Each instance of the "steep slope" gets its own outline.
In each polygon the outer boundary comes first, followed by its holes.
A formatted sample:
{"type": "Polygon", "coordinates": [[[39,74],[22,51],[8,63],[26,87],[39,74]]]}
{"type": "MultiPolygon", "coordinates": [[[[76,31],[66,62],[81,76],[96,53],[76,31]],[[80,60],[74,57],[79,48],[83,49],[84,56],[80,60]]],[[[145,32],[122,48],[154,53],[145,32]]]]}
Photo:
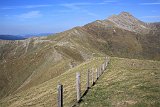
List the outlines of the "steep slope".
{"type": "Polygon", "coordinates": [[[76,71],[81,73],[81,78],[83,82],[82,81],[81,86],[82,92],[84,92],[86,87],[86,78],[87,70],[93,68],[95,71],[95,68],[99,67],[104,61],[104,57],[97,57],[86,61],[77,66],[73,68],[68,70],[64,73],[63,74],[49,80],[39,85],[37,85],[26,90],[21,92],[14,95],[11,95],[7,97],[0,100],[0,106],[3,107],[29,107],[27,106],[34,107],[57,107],[57,86],[58,82],[59,82],[63,83],[64,91],[64,107],[70,107],[75,103],[76,99],[75,80],[76,71]]]}
{"type": "Polygon", "coordinates": [[[100,56],[105,54],[99,52],[95,49],[89,44],[90,40],[90,35],[85,32],[79,28],[74,28],[70,30],[56,35],[57,36],[51,36],[38,38],[32,38],[21,41],[0,41],[1,42],[0,51],[0,61],[1,59],[0,66],[0,76],[1,80],[0,89],[0,96],[2,97],[19,92],[40,84],[51,79],[56,77],[60,75],[69,69],[93,57],[94,56],[100,56]]]}
{"type": "MultiPolygon", "coordinates": [[[[53,69],[52,67],[60,65],[64,63],[65,66],[66,62],[60,62],[61,59],[62,61],[62,56],[55,50],[51,47],[52,43],[51,41],[43,40],[37,39],[39,40],[29,39],[28,40],[22,41],[14,41],[11,43],[10,44],[11,41],[6,41],[6,45],[4,42],[4,47],[0,50],[3,51],[1,55],[1,71],[0,78],[2,78],[1,83],[1,96],[5,96],[12,93],[18,89],[19,88],[25,86],[29,83],[31,83],[31,86],[38,84],[44,82],[48,77],[48,79],[52,78],[57,75],[60,75],[62,70],[60,70],[58,73],[56,70],[62,69],[63,69],[63,67],[61,68],[59,67],[55,70],[54,69],[54,73],[50,73],[53,69]]],[[[30,86],[26,86],[29,87],[31,87],[30,86]]]]}
{"type": "Polygon", "coordinates": [[[160,75],[160,61],[143,60],[131,59],[122,58],[118,58],[112,57],[114,58],[111,58],[108,70],[101,76],[97,83],[97,84],[90,89],[88,94],[82,99],[82,103],[80,103],[80,107],[131,107],[158,107],[160,104],[160,75]]]}
{"type": "Polygon", "coordinates": [[[139,36],[139,35],[129,31],[122,29],[119,28],[114,25],[115,24],[109,21],[97,21],[95,22],[84,26],[87,31],[88,32],[92,35],[99,39],[99,44],[103,44],[104,45],[100,48],[103,48],[104,52],[108,54],[109,55],[123,57],[128,57],[132,58],[135,57],[140,58],[143,50],[142,49],[141,44],[137,41],[136,37],[139,36]]]}
{"type": "Polygon", "coordinates": [[[86,29],[86,32],[90,33],[93,36],[99,39],[103,40],[103,43],[101,40],[100,44],[103,44],[103,48],[105,49],[105,53],[112,56],[126,57],[133,58],[149,59],[160,60],[160,36],[159,23],[145,23],[141,21],[140,21],[128,13],[124,12],[123,12],[118,15],[116,15],[112,16],[107,19],[103,20],[98,20],[94,22],[88,24],[82,27],[86,29]]]}
{"type": "Polygon", "coordinates": [[[127,12],[123,12],[118,15],[114,15],[108,18],[107,20],[108,20],[114,23],[117,27],[130,31],[140,33],[146,33],[144,34],[149,33],[148,31],[152,28],[149,28],[149,25],[137,19],[133,16],[127,12]]]}

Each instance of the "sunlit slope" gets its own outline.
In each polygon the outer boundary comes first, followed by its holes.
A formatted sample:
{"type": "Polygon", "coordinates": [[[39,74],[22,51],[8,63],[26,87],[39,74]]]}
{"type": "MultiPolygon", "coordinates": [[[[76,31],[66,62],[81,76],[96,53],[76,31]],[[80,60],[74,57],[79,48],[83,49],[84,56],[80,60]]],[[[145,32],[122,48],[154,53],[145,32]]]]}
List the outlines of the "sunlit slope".
{"type": "Polygon", "coordinates": [[[109,69],[105,72],[95,85],[95,86],[90,89],[88,94],[84,97],[82,103],[80,103],[80,107],[158,107],[160,104],[160,62],[158,61],[144,60],[131,59],[115,58],[111,58],[111,61],[109,65],[109,69]]]}
{"type": "Polygon", "coordinates": [[[88,36],[85,32],[81,30],[77,30],[77,28],[74,28],[74,29],[52,36],[37,38],[33,38],[21,41],[0,41],[0,79],[1,77],[0,86],[0,98],[7,96],[10,94],[16,93],[37,85],[56,77],[65,72],[69,69],[80,64],[93,57],[94,56],[104,56],[104,53],[101,52],[93,47],[92,46],[89,42],[90,40],[88,36]]]}
{"type": "Polygon", "coordinates": [[[39,85],[33,87],[21,92],[14,95],[11,95],[5,98],[0,100],[0,107],[29,107],[27,106],[34,107],[42,107],[40,106],[47,107],[57,107],[57,86],[58,82],[62,83],[64,88],[64,105],[65,107],[69,107],[73,105],[75,103],[76,99],[76,90],[75,85],[76,81],[76,72],[80,72],[81,74],[81,84],[82,92],[83,94],[86,88],[87,70],[93,68],[95,73],[95,68],[99,67],[104,61],[104,57],[98,57],[89,60],[75,67],[56,77],[39,85]]]}

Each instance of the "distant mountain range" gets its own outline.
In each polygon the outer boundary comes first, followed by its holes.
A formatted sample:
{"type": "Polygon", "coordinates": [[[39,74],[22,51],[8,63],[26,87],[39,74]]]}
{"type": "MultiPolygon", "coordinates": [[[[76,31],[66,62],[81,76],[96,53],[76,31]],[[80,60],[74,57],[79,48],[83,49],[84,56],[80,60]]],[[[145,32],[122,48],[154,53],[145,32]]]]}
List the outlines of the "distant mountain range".
{"type": "Polygon", "coordinates": [[[12,35],[0,35],[0,40],[22,40],[27,39],[25,37],[12,35]]]}
{"type": "Polygon", "coordinates": [[[35,37],[42,36],[54,35],[54,33],[39,33],[37,34],[27,34],[21,35],[22,37],[27,38],[35,37]]]}
{"type": "Polygon", "coordinates": [[[22,40],[33,37],[46,36],[55,34],[53,33],[40,33],[38,34],[31,34],[17,35],[0,35],[0,40],[22,40]]]}

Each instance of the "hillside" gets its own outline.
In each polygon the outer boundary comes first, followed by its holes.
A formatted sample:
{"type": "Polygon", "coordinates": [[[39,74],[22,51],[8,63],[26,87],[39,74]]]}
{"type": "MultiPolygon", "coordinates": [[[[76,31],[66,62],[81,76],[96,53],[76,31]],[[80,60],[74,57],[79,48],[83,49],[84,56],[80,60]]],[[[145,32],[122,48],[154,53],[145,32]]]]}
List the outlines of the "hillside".
{"type": "MultiPolygon", "coordinates": [[[[159,97],[160,87],[160,77],[159,79],[160,73],[160,61],[144,60],[130,59],[124,58],[120,58],[112,57],[110,62],[109,67],[105,72],[98,80],[96,84],[91,88],[80,104],[80,106],[85,107],[95,107],[100,106],[98,107],[115,106],[138,106],[136,107],[143,106],[158,106],[160,102],[159,101],[160,95],[159,97]]],[[[81,72],[81,79],[84,82],[81,82],[82,88],[82,93],[86,87],[86,72],[88,68],[97,68],[104,60],[104,58],[97,57],[87,61],[79,65],[78,66],[67,71],[61,75],[46,82],[42,84],[33,87],[17,94],[8,96],[0,101],[0,105],[4,107],[28,107],[26,106],[35,107],[43,106],[48,107],[56,107],[57,89],[57,84],[59,80],[64,86],[64,106],[69,107],[74,104],[76,100],[75,83],[75,76],[76,72],[81,72]]]]}
{"type": "MultiPolygon", "coordinates": [[[[83,27],[84,28],[85,28],[87,32],[93,36],[98,39],[102,40],[104,41],[98,41],[99,45],[103,47],[102,51],[111,56],[125,57],[132,58],[145,59],[149,59],[160,60],[160,36],[159,23],[146,23],[139,20],[134,17],[130,14],[126,12],[123,12],[118,15],[114,15],[104,20],[98,20],[94,22],[88,24],[83,27]]],[[[100,48],[102,47],[97,47],[100,48]]]]}
{"type": "MultiPolygon", "coordinates": [[[[2,45],[1,44],[0,57],[1,62],[0,65],[0,77],[2,80],[0,85],[1,89],[0,93],[0,97],[7,96],[12,93],[16,93],[42,83],[58,76],[70,69],[91,58],[94,56],[104,56],[104,54],[99,52],[90,45],[89,42],[90,41],[88,36],[84,36],[83,38],[79,38],[76,34],[77,29],[72,29],[74,30],[64,32],[55,36],[31,38],[23,41],[0,41],[2,45]]],[[[79,31],[79,33],[83,33],[83,31],[79,31]]]]}
{"type": "Polygon", "coordinates": [[[110,63],[109,68],[102,76],[98,81],[97,84],[90,89],[88,94],[84,97],[82,103],[80,103],[80,107],[113,107],[111,106],[118,107],[158,107],[160,104],[160,75],[160,62],[158,61],[144,60],[131,59],[117,58],[111,58],[111,62],[110,63]]]}
{"type": "Polygon", "coordinates": [[[93,58],[73,68],[68,70],[64,73],[63,74],[49,80],[39,85],[33,86],[33,87],[26,90],[13,95],[11,95],[7,97],[0,100],[0,106],[5,107],[29,107],[27,106],[36,107],[44,106],[47,107],[56,107],[57,105],[57,86],[58,82],[59,82],[63,83],[64,87],[64,106],[65,106],[69,107],[75,103],[76,100],[75,79],[76,72],[80,72],[81,74],[81,78],[83,81],[81,89],[83,93],[86,87],[86,72],[87,70],[92,68],[94,69],[100,66],[104,60],[104,57],[96,57],[98,58],[93,58]]]}
{"type": "Polygon", "coordinates": [[[24,34],[20,36],[26,38],[38,37],[45,36],[54,35],[56,33],[36,33],[34,34],[24,34]]]}
{"type": "MultiPolygon", "coordinates": [[[[160,38],[159,23],[145,23],[137,19],[128,13],[122,12],[121,14],[112,16],[107,19],[103,20],[98,20],[94,22],[85,25],[81,27],[76,27],[66,31],[56,34],[44,37],[36,37],[23,40],[17,40],[13,41],[7,40],[0,40],[0,95],[0,99],[6,103],[10,105],[4,98],[11,98],[13,101],[12,96],[17,100],[21,100],[15,97],[20,94],[21,98],[28,99],[26,93],[30,92],[29,90],[36,86],[38,88],[42,85],[50,81],[55,79],[69,71],[73,70],[77,67],[82,65],[88,61],[95,58],[99,57],[103,57],[107,55],[112,56],[127,58],[143,59],[156,60],[160,60],[160,38]]],[[[32,99],[27,101],[32,103],[32,99]]],[[[38,96],[39,99],[43,96],[38,96]]],[[[55,81],[53,84],[56,85],[55,81]]],[[[15,99],[13,102],[16,103],[15,99]]]]}

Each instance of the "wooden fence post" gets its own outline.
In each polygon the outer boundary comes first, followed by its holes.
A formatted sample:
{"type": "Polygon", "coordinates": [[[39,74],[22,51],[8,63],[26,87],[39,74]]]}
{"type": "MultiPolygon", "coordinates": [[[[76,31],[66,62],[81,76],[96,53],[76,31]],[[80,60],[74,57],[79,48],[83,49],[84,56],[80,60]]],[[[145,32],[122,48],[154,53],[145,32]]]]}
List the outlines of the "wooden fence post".
{"type": "Polygon", "coordinates": [[[102,63],[102,74],[104,70],[103,65],[102,63]]]}
{"type": "Polygon", "coordinates": [[[97,68],[97,69],[98,79],[99,77],[99,68],[97,68]]]}
{"type": "Polygon", "coordinates": [[[103,73],[103,63],[101,66],[101,76],[103,73]]]}
{"type": "Polygon", "coordinates": [[[92,68],[92,85],[94,85],[94,70],[92,68]]]}
{"type": "Polygon", "coordinates": [[[96,67],[96,80],[98,80],[98,69],[96,67]]]}
{"type": "Polygon", "coordinates": [[[57,87],[58,91],[58,107],[63,107],[63,85],[59,84],[58,85],[57,87]]]}
{"type": "Polygon", "coordinates": [[[103,72],[103,65],[102,63],[101,70],[101,76],[103,72]]]}
{"type": "Polygon", "coordinates": [[[99,71],[98,69],[99,73],[99,78],[101,74],[100,75],[101,70],[99,66],[99,71]]]}
{"type": "Polygon", "coordinates": [[[101,76],[103,72],[103,63],[101,66],[101,76]]]}
{"type": "Polygon", "coordinates": [[[90,70],[88,68],[87,75],[87,81],[86,90],[88,90],[90,85],[90,70]]]}
{"type": "Polygon", "coordinates": [[[102,73],[102,66],[100,66],[100,77],[102,73]]]}
{"type": "Polygon", "coordinates": [[[78,71],[76,74],[76,84],[77,96],[77,102],[79,102],[81,98],[81,88],[80,77],[80,73],[78,71]]]}
{"type": "Polygon", "coordinates": [[[106,60],[106,67],[107,69],[108,61],[108,60],[106,60]]]}

